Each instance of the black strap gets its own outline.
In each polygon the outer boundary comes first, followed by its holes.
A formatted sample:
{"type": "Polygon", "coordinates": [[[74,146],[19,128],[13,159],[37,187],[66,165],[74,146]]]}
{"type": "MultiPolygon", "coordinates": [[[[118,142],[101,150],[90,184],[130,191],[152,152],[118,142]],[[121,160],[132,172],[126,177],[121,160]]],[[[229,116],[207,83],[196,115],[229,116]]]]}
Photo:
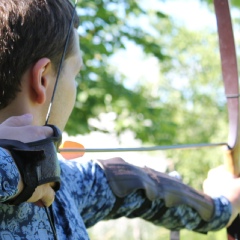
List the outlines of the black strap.
{"type": "Polygon", "coordinates": [[[52,137],[37,141],[28,143],[24,143],[19,141],[11,140],[0,140],[0,146],[9,150],[12,155],[21,175],[24,184],[24,188],[22,192],[13,200],[6,201],[9,203],[14,205],[18,205],[21,203],[27,201],[31,197],[37,186],[41,185],[46,183],[55,182],[54,190],[57,191],[60,187],[60,168],[57,155],[57,150],[61,141],[62,137],[61,132],[58,128],[52,125],[47,125],[52,128],[54,133],[52,137]]]}

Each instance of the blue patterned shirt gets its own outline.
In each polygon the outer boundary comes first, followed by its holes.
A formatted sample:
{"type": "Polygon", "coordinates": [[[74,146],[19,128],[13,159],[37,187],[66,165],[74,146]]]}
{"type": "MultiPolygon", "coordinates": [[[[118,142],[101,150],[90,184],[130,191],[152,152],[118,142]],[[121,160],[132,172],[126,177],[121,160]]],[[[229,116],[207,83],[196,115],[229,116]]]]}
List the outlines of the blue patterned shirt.
{"type": "MultiPolygon", "coordinates": [[[[131,218],[136,217],[140,217],[147,220],[151,219],[154,224],[163,226],[172,229],[178,229],[185,228],[197,231],[201,231],[218,230],[226,225],[231,214],[231,206],[227,199],[220,197],[214,199],[215,207],[215,212],[210,222],[203,222],[197,213],[192,209],[187,206],[182,205],[166,209],[164,201],[160,199],[152,202],[151,205],[140,211],[136,211],[143,205],[146,199],[141,191],[137,191],[132,193],[123,199],[121,207],[113,214],[110,214],[116,201],[115,197],[109,186],[103,171],[96,161],[70,161],[60,160],[61,172],[61,188],[56,194],[56,198],[52,206],[53,210],[56,229],[59,240],[85,240],[89,239],[86,229],[87,228],[104,219],[112,218],[116,218],[124,216],[131,218]],[[157,218],[151,218],[160,213],[163,213],[157,218]]],[[[19,206],[12,206],[0,203],[0,240],[52,240],[53,236],[51,228],[44,208],[42,208],[30,203],[24,203],[19,206]]],[[[18,169],[10,155],[4,150],[0,148],[0,200],[2,203],[16,194],[19,177],[18,169]]]]}

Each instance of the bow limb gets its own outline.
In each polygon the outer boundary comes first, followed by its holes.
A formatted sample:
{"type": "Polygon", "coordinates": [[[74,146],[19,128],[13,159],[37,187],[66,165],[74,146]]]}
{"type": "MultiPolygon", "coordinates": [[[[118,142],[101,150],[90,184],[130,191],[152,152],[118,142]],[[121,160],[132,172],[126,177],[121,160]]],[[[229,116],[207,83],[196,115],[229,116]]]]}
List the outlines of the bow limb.
{"type": "MultiPolygon", "coordinates": [[[[236,52],[235,47],[233,30],[232,25],[229,5],[228,0],[214,0],[214,3],[217,21],[221,59],[222,72],[228,109],[229,127],[228,145],[228,149],[226,152],[226,164],[227,170],[239,178],[240,174],[240,162],[239,158],[240,154],[240,132],[239,125],[240,127],[239,116],[239,94],[238,73],[236,52]]],[[[228,229],[228,240],[233,240],[240,239],[240,220],[239,215],[228,229]]]]}
{"type": "Polygon", "coordinates": [[[221,57],[222,73],[224,82],[225,92],[227,99],[228,112],[229,122],[229,130],[228,143],[229,149],[227,152],[227,166],[228,170],[236,176],[239,176],[240,170],[239,156],[240,152],[240,144],[239,117],[239,91],[237,62],[233,31],[232,26],[229,5],[227,0],[214,0],[215,8],[217,19],[219,39],[219,42],[221,57]]]}

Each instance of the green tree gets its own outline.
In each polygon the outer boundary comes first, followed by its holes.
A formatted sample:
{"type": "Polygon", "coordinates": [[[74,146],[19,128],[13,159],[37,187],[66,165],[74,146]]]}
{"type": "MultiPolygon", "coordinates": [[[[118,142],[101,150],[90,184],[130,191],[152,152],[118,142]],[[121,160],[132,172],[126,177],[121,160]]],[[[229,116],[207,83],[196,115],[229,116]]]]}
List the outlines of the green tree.
{"type": "MultiPolygon", "coordinates": [[[[111,72],[107,59],[118,49],[125,48],[125,41],[132,41],[142,47],[143,51],[153,54],[161,61],[164,57],[160,47],[156,44],[156,40],[139,27],[135,27],[131,25],[131,21],[136,20],[146,14],[136,1],[89,1],[84,0],[80,4],[79,14],[81,22],[81,26],[79,30],[80,34],[81,47],[85,66],[81,73],[79,80],[78,93],[75,108],[66,129],[70,134],[85,133],[94,130],[94,127],[90,126],[88,122],[89,117],[98,118],[100,113],[112,111],[117,114],[117,123],[116,132],[119,134],[126,129],[134,130],[138,138],[145,140],[146,135],[141,126],[142,122],[154,114],[159,115],[164,109],[153,106],[155,99],[150,96],[146,102],[146,95],[147,89],[141,86],[134,90],[134,91],[125,87],[124,77],[117,73],[111,72]],[[145,116],[142,116],[143,111],[145,116]]],[[[154,123],[150,132],[159,132],[159,127],[154,123]]],[[[158,14],[159,19],[166,16],[158,14]]],[[[172,123],[165,122],[165,125],[171,125],[172,123]]],[[[172,115],[169,111],[168,115],[172,115]]]]}
{"type": "MultiPolygon", "coordinates": [[[[181,30],[171,22],[167,16],[157,11],[145,12],[136,1],[102,1],[81,1],[79,11],[81,26],[79,30],[84,63],[85,65],[78,80],[79,84],[76,104],[72,115],[66,129],[69,134],[86,133],[96,129],[88,123],[89,118],[99,118],[100,113],[116,112],[116,133],[120,134],[127,129],[135,132],[137,138],[146,143],[163,144],[172,144],[194,142],[209,142],[219,127],[215,124],[208,124],[211,119],[203,115],[213,110],[214,114],[218,111],[223,112],[223,101],[218,89],[220,82],[213,82],[216,78],[220,79],[219,68],[215,69],[217,63],[214,58],[217,54],[216,40],[208,42],[203,34],[195,35],[186,31],[181,30]],[[153,56],[157,58],[161,67],[161,77],[157,86],[151,86],[146,82],[137,86],[133,89],[127,88],[124,76],[113,70],[109,65],[108,60],[118,49],[123,49],[127,41],[132,41],[143,49],[147,56],[153,56]],[[151,35],[140,26],[132,24],[147,15],[152,19],[151,27],[155,31],[155,35],[151,35]],[[186,82],[189,78],[189,83],[182,84],[181,90],[175,88],[177,81],[186,82]],[[200,112],[207,107],[211,107],[210,111],[200,112]],[[218,99],[222,105],[216,104],[213,99],[218,99]],[[154,92],[158,89],[158,95],[152,93],[154,92]],[[194,133],[189,129],[195,128],[194,133]],[[195,127],[200,125],[204,128],[195,127]],[[195,81],[190,79],[195,77],[195,81]]],[[[99,129],[106,132],[106,129],[99,129]]]]}
{"type": "MultiPolygon", "coordinates": [[[[162,104],[161,96],[164,96],[164,106],[174,113],[174,117],[173,121],[177,127],[177,134],[173,140],[175,144],[191,143],[224,142],[227,138],[227,116],[226,101],[221,74],[219,55],[217,34],[211,30],[197,31],[190,31],[182,27],[175,26],[174,30],[174,34],[169,33],[167,38],[160,38],[160,44],[165,53],[171,57],[159,63],[162,75],[159,85],[159,91],[160,101],[162,104]]],[[[168,153],[169,157],[173,158],[175,163],[175,167],[182,173],[185,181],[195,187],[199,187],[208,169],[222,162],[221,149],[206,149],[208,150],[174,151],[168,153]],[[195,176],[198,176],[197,181],[195,176]]],[[[166,26],[162,23],[155,27],[167,29],[172,29],[166,26]]],[[[167,26],[170,23],[166,21],[167,26]]]]}
{"type": "MultiPolygon", "coordinates": [[[[80,77],[76,105],[67,127],[67,131],[71,134],[86,133],[96,129],[88,123],[89,118],[99,118],[100,113],[114,112],[116,114],[115,121],[115,131],[119,135],[126,130],[130,130],[134,132],[137,138],[146,144],[158,144],[163,145],[226,141],[227,125],[225,101],[221,79],[217,39],[217,34],[208,30],[194,32],[177,25],[172,19],[161,13],[151,8],[147,13],[141,8],[137,1],[103,1],[99,0],[94,2],[90,1],[81,1],[78,11],[81,21],[81,26],[79,31],[85,66],[80,77]],[[147,80],[132,89],[126,87],[124,76],[112,70],[107,60],[119,49],[123,48],[128,41],[133,42],[142,48],[147,57],[154,57],[158,60],[161,71],[159,81],[156,85],[150,85],[147,80]],[[136,24],[142,17],[149,17],[149,24],[155,34],[150,34],[147,30],[136,24]]],[[[219,151],[199,151],[176,151],[167,153],[169,157],[173,159],[176,167],[181,170],[185,181],[195,186],[199,186],[208,168],[216,163],[216,159],[222,159],[217,155],[219,151]],[[197,183],[192,175],[196,173],[200,174],[197,183]]],[[[104,127],[101,131],[108,131],[104,127]]]]}

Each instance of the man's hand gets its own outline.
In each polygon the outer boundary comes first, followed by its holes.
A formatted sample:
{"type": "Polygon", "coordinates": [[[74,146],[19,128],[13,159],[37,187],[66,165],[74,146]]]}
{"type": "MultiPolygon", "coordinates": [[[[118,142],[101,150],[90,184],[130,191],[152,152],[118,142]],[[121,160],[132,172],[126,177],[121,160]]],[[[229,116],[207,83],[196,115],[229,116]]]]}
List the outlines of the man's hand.
{"type": "Polygon", "coordinates": [[[54,186],[54,183],[49,183],[42,185],[38,186],[32,196],[27,202],[32,202],[41,207],[45,207],[43,206],[49,207],[53,202],[55,198],[55,192],[52,187],[54,186]]]}
{"type": "Polygon", "coordinates": [[[234,178],[234,176],[225,170],[224,166],[221,166],[216,168],[209,171],[207,179],[204,181],[203,186],[204,192],[212,197],[222,195],[226,197],[231,203],[232,207],[232,215],[229,221],[228,225],[228,227],[240,212],[240,178],[234,178]]]}
{"type": "Polygon", "coordinates": [[[36,141],[49,137],[53,134],[53,132],[52,128],[44,126],[33,126],[32,124],[33,120],[33,116],[30,114],[24,114],[26,115],[10,117],[0,125],[0,139],[2,139],[17,140],[25,143],[27,142],[31,142],[36,141]]]}
{"type": "MultiPolygon", "coordinates": [[[[17,141],[26,142],[24,143],[36,141],[50,137],[53,133],[52,128],[43,126],[33,126],[32,124],[33,118],[31,114],[24,114],[26,115],[11,117],[9,118],[0,125],[0,139],[19,140],[17,141]]],[[[38,186],[30,199],[28,199],[28,202],[32,202],[37,204],[39,206],[50,206],[53,202],[55,197],[55,193],[52,188],[55,183],[49,183],[38,186]]],[[[15,197],[23,190],[24,186],[20,175],[20,180],[18,186],[18,194],[13,197],[15,197]]]]}

